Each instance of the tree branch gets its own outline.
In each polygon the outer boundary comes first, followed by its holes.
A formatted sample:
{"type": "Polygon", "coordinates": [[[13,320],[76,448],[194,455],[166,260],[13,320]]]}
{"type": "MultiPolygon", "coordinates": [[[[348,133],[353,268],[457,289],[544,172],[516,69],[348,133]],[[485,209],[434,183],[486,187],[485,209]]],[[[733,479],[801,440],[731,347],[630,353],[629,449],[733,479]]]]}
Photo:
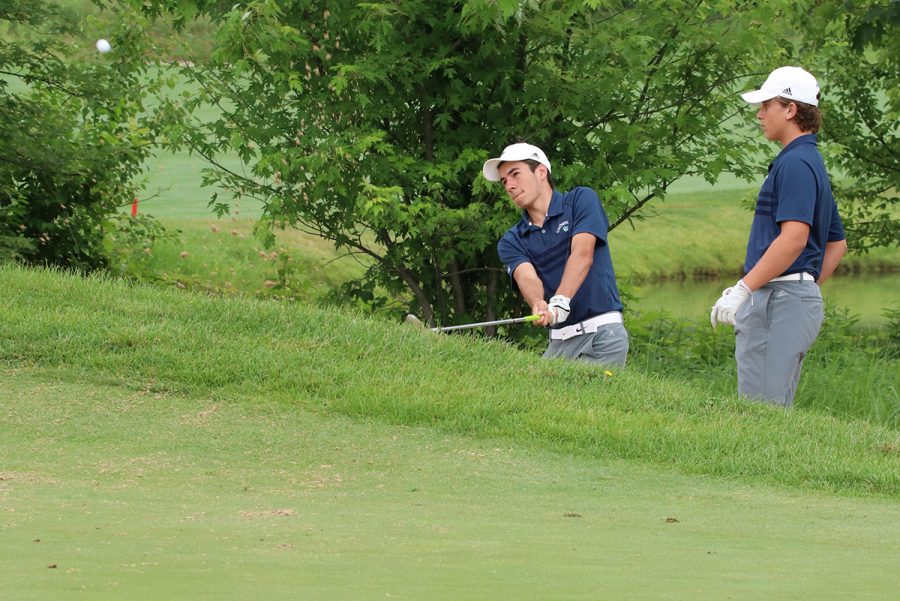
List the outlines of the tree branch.
{"type": "Polygon", "coordinates": [[[633,215],[653,198],[656,197],[656,193],[652,192],[639,201],[635,204],[627,208],[625,212],[613,223],[607,228],[611,231],[625,221],[630,220],[631,216],[633,215]]]}

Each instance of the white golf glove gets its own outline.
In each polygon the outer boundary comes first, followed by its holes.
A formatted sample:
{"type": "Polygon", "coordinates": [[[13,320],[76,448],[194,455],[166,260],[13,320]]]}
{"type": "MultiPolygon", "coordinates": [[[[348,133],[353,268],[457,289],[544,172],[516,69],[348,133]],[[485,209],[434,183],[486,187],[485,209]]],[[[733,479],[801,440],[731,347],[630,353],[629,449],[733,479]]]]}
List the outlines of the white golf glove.
{"type": "Polygon", "coordinates": [[[554,295],[549,301],[548,306],[548,310],[551,316],[551,320],[549,326],[557,325],[566,321],[570,312],[570,298],[562,295],[554,295]]]}
{"type": "Polygon", "coordinates": [[[744,283],[741,278],[733,287],[726,288],[713,307],[711,313],[711,324],[714,329],[720,323],[735,326],[735,316],[738,309],[751,295],[751,291],[744,283]]]}

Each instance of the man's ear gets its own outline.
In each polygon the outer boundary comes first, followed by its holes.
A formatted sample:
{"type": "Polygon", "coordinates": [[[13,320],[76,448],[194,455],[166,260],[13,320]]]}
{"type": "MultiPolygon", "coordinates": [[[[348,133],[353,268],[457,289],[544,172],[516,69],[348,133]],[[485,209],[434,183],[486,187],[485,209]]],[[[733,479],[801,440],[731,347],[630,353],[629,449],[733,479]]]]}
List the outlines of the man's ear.
{"type": "Polygon", "coordinates": [[[786,106],[787,112],[787,118],[790,120],[797,116],[798,112],[798,108],[795,102],[791,102],[786,106]]]}

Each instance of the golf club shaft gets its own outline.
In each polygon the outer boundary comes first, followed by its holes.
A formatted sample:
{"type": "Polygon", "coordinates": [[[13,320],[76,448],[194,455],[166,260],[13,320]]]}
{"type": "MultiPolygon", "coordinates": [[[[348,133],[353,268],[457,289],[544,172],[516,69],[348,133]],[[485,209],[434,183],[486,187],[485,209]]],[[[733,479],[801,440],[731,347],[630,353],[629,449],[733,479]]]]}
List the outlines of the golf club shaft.
{"type": "Polygon", "coordinates": [[[530,322],[537,321],[542,316],[536,315],[532,315],[524,317],[483,322],[451,326],[430,328],[436,332],[442,332],[458,330],[494,326],[518,323],[530,322]]]}

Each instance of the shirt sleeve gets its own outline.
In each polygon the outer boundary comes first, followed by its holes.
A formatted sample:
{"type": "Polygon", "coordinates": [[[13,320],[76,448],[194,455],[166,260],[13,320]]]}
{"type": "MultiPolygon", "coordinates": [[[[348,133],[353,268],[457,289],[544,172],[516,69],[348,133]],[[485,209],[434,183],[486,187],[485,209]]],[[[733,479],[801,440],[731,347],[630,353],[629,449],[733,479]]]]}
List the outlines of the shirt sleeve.
{"type": "Polygon", "coordinates": [[[608,228],[608,220],[596,192],[592,188],[581,187],[574,190],[573,205],[573,235],[580,233],[590,233],[594,235],[602,246],[607,244],[608,228]]]}
{"type": "Polygon", "coordinates": [[[801,160],[793,160],[784,165],[776,184],[776,195],[778,204],[774,220],[778,223],[786,221],[797,221],[812,225],[816,206],[817,191],[818,187],[815,175],[811,167],[801,160]]]}
{"type": "Polygon", "coordinates": [[[837,242],[843,240],[846,238],[842,221],[835,203],[832,214],[832,218],[829,229],[827,241],[830,242],[837,242]]]}
{"type": "Polygon", "coordinates": [[[524,263],[530,263],[531,260],[521,242],[517,240],[511,232],[507,232],[500,240],[497,247],[499,256],[502,263],[506,266],[507,274],[511,279],[515,289],[516,283],[512,276],[517,267],[524,263]]]}

